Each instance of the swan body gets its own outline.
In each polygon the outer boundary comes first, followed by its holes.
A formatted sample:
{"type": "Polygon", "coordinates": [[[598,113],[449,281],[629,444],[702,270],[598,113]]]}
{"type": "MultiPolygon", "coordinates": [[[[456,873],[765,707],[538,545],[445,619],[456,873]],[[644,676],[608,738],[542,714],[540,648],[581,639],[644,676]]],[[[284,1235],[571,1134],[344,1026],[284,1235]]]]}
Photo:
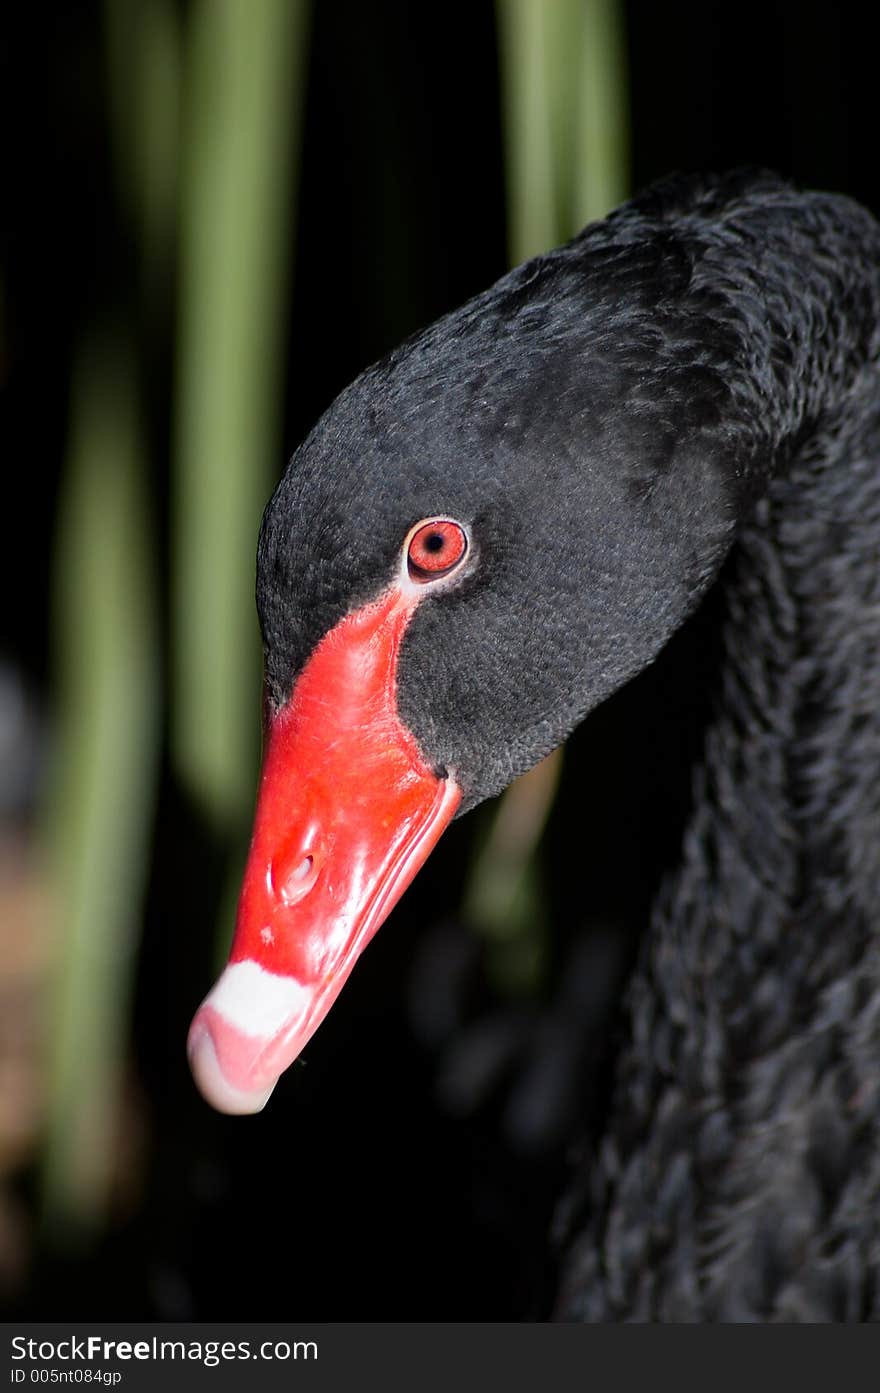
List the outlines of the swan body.
{"type": "Polygon", "coordinates": [[[863,401],[846,425],[835,420],[770,486],[741,531],[726,582],[725,666],[717,713],[708,733],[680,866],[660,892],[627,1002],[628,1038],[620,1059],[612,1118],[588,1181],[589,1217],[569,1252],[557,1312],[577,1319],[853,1321],[880,1319],[880,736],[877,701],[880,690],[880,401],[866,379],[863,401]]]}

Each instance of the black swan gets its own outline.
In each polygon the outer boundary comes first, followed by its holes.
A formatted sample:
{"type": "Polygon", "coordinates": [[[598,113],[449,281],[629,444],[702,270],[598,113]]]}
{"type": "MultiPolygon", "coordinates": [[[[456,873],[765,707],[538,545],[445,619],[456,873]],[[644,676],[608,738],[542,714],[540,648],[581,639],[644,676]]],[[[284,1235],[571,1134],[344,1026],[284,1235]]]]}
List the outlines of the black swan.
{"type": "Polygon", "coordinates": [[[259,545],[257,598],[265,646],[266,740],[255,827],[229,965],[193,1020],[188,1049],[203,1094],[223,1111],[255,1112],[327,1012],[358,955],[452,818],[502,789],[561,742],[594,706],[652,661],[725,567],[724,673],[678,870],[663,885],[628,999],[629,1040],[621,1052],[610,1124],[573,1217],[557,1316],[585,1320],[880,1320],[880,943],[880,226],[844,196],[800,192],[771,174],[668,179],[558,249],[527,263],[369,369],[339,396],[294,456],[265,513],[259,545]]]}

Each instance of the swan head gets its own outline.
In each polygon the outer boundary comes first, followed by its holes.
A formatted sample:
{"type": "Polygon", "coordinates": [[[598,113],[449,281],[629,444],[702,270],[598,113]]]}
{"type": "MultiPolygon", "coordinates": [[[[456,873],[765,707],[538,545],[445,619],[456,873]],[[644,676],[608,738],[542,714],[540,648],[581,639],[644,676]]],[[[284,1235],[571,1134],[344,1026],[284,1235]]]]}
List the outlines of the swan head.
{"type": "Polygon", "coordinates": [[[454,816],[499,791],[560,743],[590,710],[653,659],[711,582],[732,539],[741,487],[760,433],[741,402],[748,337],[693,281],[694,250],[665,223],[635,213],[597,225],[573,243],[527,264],[363,373],[331,406],[290,462],[263,518],[258,554],[257,598],[265,651],[265,747],[253,836],[229,964],[197,1014],[189,1038],[194,1076],[210,1102],[227,1111],[257,1111],[324,1017],[364,947],[454,816]]]}

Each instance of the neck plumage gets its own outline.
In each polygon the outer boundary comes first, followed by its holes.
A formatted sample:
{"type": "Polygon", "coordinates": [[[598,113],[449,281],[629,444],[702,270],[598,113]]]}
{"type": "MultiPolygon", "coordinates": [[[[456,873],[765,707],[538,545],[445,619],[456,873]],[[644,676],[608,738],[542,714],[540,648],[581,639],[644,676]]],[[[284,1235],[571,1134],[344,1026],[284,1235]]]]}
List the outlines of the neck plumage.
{"type": "MultiPolygon", "coordinates": [[[[784,397],[769,396],[765,423],[780,437],[793,408],[802,422],[747,520],[727,564],[725,660],[717,713],[710,727],[680,867],[661,892],[628,1001],[631,1037],[620,1063],[612,1122],[593,1170],[590,1226],[567,1259],[559,1310],[563,1318],[595,1320],[866,1320],[880,1315],[880,939],[880,371],[861,309],[876,296],[876,268],[858,298],[849,284],[809,306],[815,340],[790,336],[755,349],[788,383],[784,397]],[[855,327],[843,319],[847,306],[858,306],[855,327]]],[[[810,285],[850,277],[853,264],[826,257],[810,285]]]]}

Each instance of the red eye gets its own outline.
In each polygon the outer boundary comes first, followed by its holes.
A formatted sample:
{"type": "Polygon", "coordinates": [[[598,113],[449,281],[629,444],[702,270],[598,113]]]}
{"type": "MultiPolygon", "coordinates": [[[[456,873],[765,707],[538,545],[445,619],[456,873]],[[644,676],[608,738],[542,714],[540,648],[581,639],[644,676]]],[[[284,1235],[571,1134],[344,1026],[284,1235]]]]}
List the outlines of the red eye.
{"type": "Polygon", "coordinates": [[[467,537],[462,527],[453,521],[441,519],[423,524],[413,535],[408,546],[407,561],[410,578],[416,581],[426,582],[447,574],[460,563],[467,551],[467,537]]]}

